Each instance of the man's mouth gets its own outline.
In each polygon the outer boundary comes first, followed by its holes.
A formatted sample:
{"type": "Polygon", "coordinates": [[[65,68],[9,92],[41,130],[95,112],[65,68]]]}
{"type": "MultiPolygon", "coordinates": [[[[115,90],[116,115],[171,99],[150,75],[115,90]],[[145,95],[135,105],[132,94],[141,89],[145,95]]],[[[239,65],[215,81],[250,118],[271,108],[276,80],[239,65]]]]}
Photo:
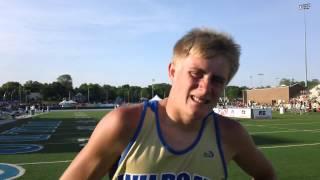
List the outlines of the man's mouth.
{"type": "Polygon", "coordinates": [[[193,95],[191,95],[191,99],[195,102],[199,104],[208,104],[209,102],[210,101],[204,98],[198,97],[197,97],[193,95]]]}

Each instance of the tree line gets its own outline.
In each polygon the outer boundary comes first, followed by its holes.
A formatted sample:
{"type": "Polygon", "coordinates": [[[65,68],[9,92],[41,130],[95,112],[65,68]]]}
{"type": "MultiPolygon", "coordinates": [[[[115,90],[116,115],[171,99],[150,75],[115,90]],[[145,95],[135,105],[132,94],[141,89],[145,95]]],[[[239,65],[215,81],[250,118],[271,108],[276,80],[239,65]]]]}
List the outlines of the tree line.
{"type": "Polygon", "coordinates": [[[65,74],[58,77],[57,80],[51,83],[41,83],[37,81],[29,80],[23,85],[18,82],[12,82],[14,81],[7,82],[0,87],[0,96],[1,94],[0,100],[5,101],[19,101],[23,103],[29,103],[36,100],[30,98],[29,95],[33,93],[41,93],[41,101],[44,101],[48,103],[56,103],[61,101],[64,99],[73,99],[78,98],[77,101],[88,103],[97,103],[101,102],[104,103],[108,103],[117,101],[130,102],[139,102],[143,98],[150,99],[156,94],[162,98],[168,96],[171,86],[170,84],[162,83],[155,84],[147,86],[148,87],[131,86],[129,84],[125,84],[121,86],[116,87],[111,85],[102,85],[91,83],[84,83],[77,87],[73,88],[72,78],[69,74],[65,74]]]}
{"type": "MultiPolygon", "coordinates": [[[[149,99],[156,95],[163,99],[168,96],[171,86],[170,84],[163,83],[153,84],[146,87],[132,86],[125,84],[118,87],[106,84],[102,85],[90,83],[82,83],[79,87],[73,88],[72,77],[68,74],[63,74],[58,77],[57,80],[51,83],[42,83],[30,80],[26,82],[23,85],[18,82],[11,81],[4,84],[0,87],[0,100],[5,101],[18,101],[24,103],[29,103],[36,100],[29,98],[30,93],[40,93],[42,97],[40,100],[49,103],[57,103],[64,99],[75,99],[79,102],[90,103],[96,103],[100,102],[107,103],[114,103],[115,101],[130,102],[138,102],[142,99],[149,99]]],[[[227,86],[224,92],[221,96],[226,97],[230,100],[234,100],[242,98],[242,91],[249,88],[245,86],[237,87],[239,86],[227,86]]],[[[284,78],[279,81],[279,85],[292,85],[297,83],[304,86],[304,81],[296,81],[293,79],[288,79],[284,78]]],[[[320,83],[319,79],[314,79],[308,82],[308,90],[320,83]]],[[[266,86],[264,87],[257,87],[260,88],[265,88],[270,86],[266,86]]]]}
{"type": "MultiPolygon", "coordinates": [[[[292,78],[291,79],[287,78],[282,78],[279,83],[279,85],[286,85],[288,86],[296,84],[300,84],[301,86],[305,86],[305,81],[298,81],[292,78]]],[[[314,87],[319,84],[320,84],[320,80],[318,79],[312,79],[311,81],[307,81],[307,89],[310,89],[314,87]]]]}

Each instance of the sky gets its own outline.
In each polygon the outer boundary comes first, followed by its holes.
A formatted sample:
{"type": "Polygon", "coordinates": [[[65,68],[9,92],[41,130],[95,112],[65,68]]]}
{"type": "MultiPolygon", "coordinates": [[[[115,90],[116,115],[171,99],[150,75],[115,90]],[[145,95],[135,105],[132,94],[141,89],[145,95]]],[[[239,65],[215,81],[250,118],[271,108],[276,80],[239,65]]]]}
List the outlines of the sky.
{"type": "Polygon", "coordinates": [[[305,81],[305,37],[304,14],[306,19],[307,51],[307,68],[308,80],[315,79],[320,79],[320,0],[310,0],[311,8],[305,11],[299,9],[299,4],[308,2],[295,0],[268,1],[256,0],[201,0],[197,1],[175,0],[42,0],[0,0],[0,85],[10,81],[15,81],[23,84],[29,80],[45,83],[53,83],[61,74],[70,74],[73,80],[74,87],[78,87],[83,83],[97,83],[101,85],[107,84],[115,86],[127,84],[145,87],[153,83],[169,83],[167,70],[172,54],[172,49],[176,41],[193,28],[198,27],[208,27],[230,34],[241,47],[240,69],[229,85],[254,87],[267,85],[274,86],[283,78],[293,79],[299,81],[305,81]]]}

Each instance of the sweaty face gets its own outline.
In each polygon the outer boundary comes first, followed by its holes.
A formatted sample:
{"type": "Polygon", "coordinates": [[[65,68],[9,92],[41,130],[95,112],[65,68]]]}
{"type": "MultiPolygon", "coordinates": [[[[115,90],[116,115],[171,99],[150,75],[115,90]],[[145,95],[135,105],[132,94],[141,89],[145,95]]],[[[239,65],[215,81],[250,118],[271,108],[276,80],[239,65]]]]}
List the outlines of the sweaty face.
{"type": "Polygon", "coordinates": [[[172,82],[172,86],[171,93],[172,97],[175,98],[175,106],[185,115],[200,117],[202,117],[209,113],[216,104],[220,95],[223,90],[225,85],[228,78],[229,71],[229,65],[227,61],[228,60],[221,56],[216,57],[212,59],[206,59],[190,56],[185,59],[181,60],[174,64],[171,64],[169,68],[169,75],[172,82]]]}

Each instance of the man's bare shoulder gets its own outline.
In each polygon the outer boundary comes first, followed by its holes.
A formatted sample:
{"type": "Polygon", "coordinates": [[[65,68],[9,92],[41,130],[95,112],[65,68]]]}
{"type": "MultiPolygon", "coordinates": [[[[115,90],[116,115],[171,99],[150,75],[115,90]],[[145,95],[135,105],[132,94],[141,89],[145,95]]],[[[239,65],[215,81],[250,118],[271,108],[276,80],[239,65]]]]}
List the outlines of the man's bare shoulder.
{"type": "Polygon", "coordinates": [[[116,117],[122,119],[127,119],[129,117],[133,118],[134,117],[138,117],[140,116],[143,109],[143,104],[141,103],[137,104],[134,104],[124,105],[117,108],[108,113],[106,117],[110,118],[111,117],[116,117]]]}
{"type": "Polygon", "coordinates": [[[134,130],[138,124],[143,110],[143,104],[139,103],[141,104],[136,104],[121,106],[118,108],[113,110],[104,116],[99,124],[101,123],[106,125],[108,126],[112,126],[115,128],[119,128],[120,131],[128,132],[128,130],[134,130]]]}
{"type": "Polygon", "coordinates": [[[254,145],[252,140],[246,129],[236,120],[226,117],[219,115],[218,118],[222,141],[223,142],[226,153],[225,153],[227,161],[232,159],[245,147],[253,147],[254,145]]]}
{"type": "Polygon", "coordinates": [[[227,133],[231,135],[240,135],[237,133],[245,133],[246,131],[242,125],[236,120],[231,118],[219,115],[218,114],[219,125],[221,129],[222,133],[227,133]]]}
{"type": "Polygon", "coordinates": [[[142,112],[143,108],[143,104],[135,104],[133,105],[125,105],[113,110],[104,116],[98,124],[95,129],[92,135],[91,139],[98,139],[94,143],[98,142],[104,144],[113,144],[113,147],[117,147],[117,151],[120,152],[124,149],[133,136],[138,126],[142,112]]]}
{"type": "Polygon", "coordinates": [[[63,175],[63,179],[100,179],[104,174],[108,172],[121,154],[133,136],[136,129],[138,125],[143,107],[143,104],[138,104],[134,105],[124,106],[113,110],[104,116],[98,124],[92,134],[87,144],[80,152],[72,163],[63,175]]]}

